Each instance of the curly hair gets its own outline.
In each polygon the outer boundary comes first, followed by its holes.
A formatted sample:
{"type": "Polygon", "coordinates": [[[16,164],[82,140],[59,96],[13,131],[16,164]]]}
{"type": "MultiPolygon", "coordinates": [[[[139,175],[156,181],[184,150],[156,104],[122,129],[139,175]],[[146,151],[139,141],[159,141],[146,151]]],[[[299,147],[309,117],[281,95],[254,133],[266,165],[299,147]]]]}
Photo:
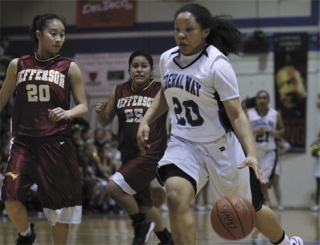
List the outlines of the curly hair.
{"type": "Polygon", "coordinates": [[[212,16],[209,10],[203,6],[195,3],[191,3],[183,6],[177,10],[174,17],[176,18],[180,13],[185,12],[190,12],[203,29],[210,28],[210,32],[206,39],[207,44],[211,44],[220,50],[223,54],[227,56],[231,53],[238,55],[239,48],[242,46],[242,33],[227,19],[231,16],[225,15],[212,16]]]}

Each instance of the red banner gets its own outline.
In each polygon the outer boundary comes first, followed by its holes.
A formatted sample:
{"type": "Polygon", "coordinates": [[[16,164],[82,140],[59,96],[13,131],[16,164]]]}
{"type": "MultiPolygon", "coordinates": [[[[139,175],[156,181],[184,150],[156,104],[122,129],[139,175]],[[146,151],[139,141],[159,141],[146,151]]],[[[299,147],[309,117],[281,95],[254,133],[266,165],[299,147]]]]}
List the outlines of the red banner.
{"type": "Polygon", "coordinates": [[[77,0],[76,25],[77,28],[97,28],[120,27],[126,27],[133,26],[135,22],[135,10],[136,0],[103,0],[99,1],[87,0],[77,0]]]}
{"type": "Polygon", "coordinates": [[[286,130],[284,138],[291,144],[291,152],[305,152],[306,148],[306,127],[307,97],[307,65],[308,43],[308,35],[305,33],[295,33],[291,34],[278,34],[274,36],[274,56],[275,72],[274,76],[276,109],[281,113],[286,130]]]}

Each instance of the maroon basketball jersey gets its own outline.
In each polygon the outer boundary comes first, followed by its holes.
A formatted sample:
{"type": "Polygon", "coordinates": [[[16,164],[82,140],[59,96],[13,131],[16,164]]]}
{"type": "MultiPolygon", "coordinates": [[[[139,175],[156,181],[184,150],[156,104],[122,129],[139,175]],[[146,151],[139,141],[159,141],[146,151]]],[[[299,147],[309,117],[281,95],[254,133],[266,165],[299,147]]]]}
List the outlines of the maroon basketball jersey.
{"type": "Polygon", "coordinates": [[[70,136],[70,120],[63,120],[58,122],[54,122],[48,118],[48,109],[53,109],[57,107],[67,110],[70,108],[70,94],[71,86],[68,77],[68,73],[71,61],[58,55],[46,60],[40,60],[34,55],[25,55],[18,59],[16,89],[16,96],[12,118],[12,133],[14,136],[21,135],[36,137],[42,137],[56,134],[70,136]]]}
{"type": "MultiPolygon", "coordinates": [[[[159,82],[153,82],[144,90],[138,92],[132,91],[132,82],[129,81],[124,83],[117,85],[115,92],[115,101],[117,114],[119,122],[119,146],[118,148],[123,156],[131,156],[139,154],[139,150],[136,138],[137,133],[140,121],[150,106],[161,86],[159,82]]],[[[150,133],[148,143],[152,147],[148,150],[148,154],[152,155],[154,154],[159,156],[159,153],[163,153],[166,147],[167,143],[166,121],[167,113],[165,113],[150,126],[150,133]]]]}

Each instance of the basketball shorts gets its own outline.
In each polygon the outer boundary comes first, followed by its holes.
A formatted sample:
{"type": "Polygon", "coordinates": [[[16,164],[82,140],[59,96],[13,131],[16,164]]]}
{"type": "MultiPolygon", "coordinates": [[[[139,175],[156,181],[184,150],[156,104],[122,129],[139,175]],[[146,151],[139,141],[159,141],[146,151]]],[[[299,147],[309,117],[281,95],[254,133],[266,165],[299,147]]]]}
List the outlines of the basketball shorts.
{"type": "Polygon", "coordinates": [[[282,172],[282,168],[280,162],[281,161],[277,161],[277,164],[276,165],[274,174],[277,176],[281,176],[282,172]]]}
{"type": "Polygon", "coordinates": [[[273,176],[274,176],[277,163],[278,159],[277,152],[277,150],[265,151],[259,151],[258,149],[257,153],[260,164],[261,171],[263,176],[264,180],[269,183],[273,176]]]}
{"type": "Polygon", "coordinates": [[[8,200],[18,200],[25,204],[27,195],[30,188],[33,184],[38,184],[38,196],[46,216],[53,226],[56,222],[76,224],[81,222],[82,209],[81,188],[81,180],[77,160],[71,139],[63,136],[55,136],[39,138],[17,136],[11,140],[10,155],[3,183],[1,200],[4,202],[8,200]]]}
{"type": "Polygon", "coordinates": [[[129,194],[134,196],[140,206],[144,206],[149,207],[153,206],[151,198],[150,189],[150,183],[155,179],[158,162],[162,155],[154,156],[147,155],[141,156],[143,155],[137,155],[133,157],[122,156],[122,165],[118,171],[110,177],[123,191],[129,194]]]}
{"type": "MultiPolygon", "coordinates": [[[[161,167],[171,164],[175,165],[185,173],[195,180],[196,188],[196,194],[202,189],[209,179],[216,200],[227,194],[238,194],[252,201],[252,195],[250,187],[250,181],[249,168],[237,169],[238,166],[241,165],[245,158],[245,155],[241,145],[234,133],[228,132],[216,141],[208,143],[197,143],[185,140],[177,137],[171,136],[167,149],[163,157],[159,163],[160,173],[161,173],[161,167]]],[[[163,181],[161,174],[159,178],[163,181]]]]}

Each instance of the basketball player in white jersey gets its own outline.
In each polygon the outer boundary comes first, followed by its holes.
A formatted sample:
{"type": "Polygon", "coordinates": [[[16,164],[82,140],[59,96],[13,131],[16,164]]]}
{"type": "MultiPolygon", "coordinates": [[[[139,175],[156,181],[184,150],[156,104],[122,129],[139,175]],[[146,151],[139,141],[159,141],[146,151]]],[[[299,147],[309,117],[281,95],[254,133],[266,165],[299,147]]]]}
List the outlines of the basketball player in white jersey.
{"type": "Polygon", "coordinates": [[[261,90],[256,95],[256,104],[255,108],[252,108],[247,111],[247,115],[252,128],[253,133],[259,161],[264,180],[266,181],[266,184],[262,184],[262,189],[265,199],[265,204],[270,207],[270,201],[268,192],[268,188],[272,184],[272,180],[274,176],[278,160],[277,146],[276,139],[282,136],[285,132],[285,128],[280,113],[274,109],[268,106],[270,101],[270,97],[267,91],[261,90]]]}
{"type": "Polygon", "coordinates": [[[241,40],[241,34],[231,23],[221,16],[212,17],[208,9],[198,4],[188,4],[180,8],[175,14],[174,29],[174,36],[177,46],[163,53],[160,59],[160,71],[163,86],[141,121],[137,136],[141,153],[145,154],[150,147],[148,141],[150,130],[149,125],[165,112],[169,113],[171,125],[171,137],[164,155],[159,163],[158,176],[165,186],[169,213],[170,225],[175,244],[186,244],[191,245],[196,243],[196,230],[190,208],[190,203],[208,180],[217,198],[231,193],[240,195],[252,201],[256,210],[256,228],[274,244],[289,245],[299,245],[303,244],[302,238],[296,237],[288,238],[272,210],[263,205],[264,198],[260,190],[260,182],[265,183],[261,175],[251,128],[247,118],[241,107],[237,79],[230,63],[226,56],[230,53],[237,53],[241,40]]]}

